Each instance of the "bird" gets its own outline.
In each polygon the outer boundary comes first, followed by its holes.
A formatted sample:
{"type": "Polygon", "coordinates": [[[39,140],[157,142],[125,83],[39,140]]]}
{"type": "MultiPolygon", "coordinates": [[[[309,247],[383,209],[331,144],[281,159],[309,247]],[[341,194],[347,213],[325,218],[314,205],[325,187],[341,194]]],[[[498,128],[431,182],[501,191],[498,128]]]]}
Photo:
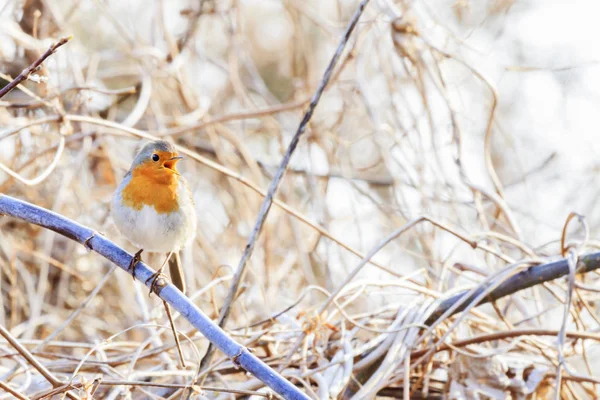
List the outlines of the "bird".
{"type": "Polygon", "coordinates": [[[196,211],[192,193],[186,180],[177,170],[176,165],[182,158],[173,144],[164,140],[155,140],[144,145],[134,159],[129,170],[114,192],[111,204],[111,215],[116,226],[122,235],[139,250],[131,261],[130,270],[134,271],[136,265],[141,259],[141,252],[165,253],[167,257],[160,268],[146,282],[152,279],[151,293],[157,278],[162,273],[167,261],[172,282],[179,290],[185,293],[186,287],[179,252],[195,238],[197,226],[196,211]]]}

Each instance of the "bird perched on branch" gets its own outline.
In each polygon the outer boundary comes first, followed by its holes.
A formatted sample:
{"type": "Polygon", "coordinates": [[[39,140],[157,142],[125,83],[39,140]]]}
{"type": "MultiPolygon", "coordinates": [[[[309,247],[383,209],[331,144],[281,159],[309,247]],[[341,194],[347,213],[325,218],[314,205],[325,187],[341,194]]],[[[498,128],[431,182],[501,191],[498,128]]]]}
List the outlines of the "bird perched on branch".
{"type": "Polygon", "coordinates": [[[180,175],[176,168],[177,163],[181,158],[173,144],[162,140],[147,143],[136,156],[129,170],[113,195],[111,212],[114,221],[119,230],[132,244],[140,249],[132,261],[130,268],[133,269],[139,260],[142,251],[166,253],[167,257],[157,272],[151,278],[154,284],[156,279],[162,272],[168,261],[172,283],[184,293],[185,283],[179,255],[179,251],[195,237],[197,224],[195,207],[190,189],[185,178],[180,175]]]}

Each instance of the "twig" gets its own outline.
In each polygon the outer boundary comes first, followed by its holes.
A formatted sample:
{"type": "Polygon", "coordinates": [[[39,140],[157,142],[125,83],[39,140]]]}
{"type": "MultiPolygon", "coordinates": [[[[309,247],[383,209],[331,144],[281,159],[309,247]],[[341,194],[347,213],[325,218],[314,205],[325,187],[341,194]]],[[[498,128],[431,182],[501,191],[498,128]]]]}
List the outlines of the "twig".
{"type": "MultiPolygon", "coordinates": [[[[180,389],[189,387],[189,385],[162,383],[157,382],[139,381],[115,380],[98,380],[96,386],[139,386],[165,388],[180,389]]],[[[256,396],[268,398],[272,398],[272,394],[248,390],[208,386],[204,386],[202,387],[192,387],[193,391],[200,392],[207,391],[214,392],[218,392],[252,396],[256,396]]],[[[83,383],[71,384],[40,394],[33,398],[33,400],[38,400],[59,394],[67,390],[80,388],[85,386],[84,382],[83,383]]],[[[24,397],[22,398],[28,400],[28,398],[24,397]]],[[[0,388],[2,384],[0,380],[0,388]]]]}
{"type": "Polygon", "coordinates": [[[30,179],[24,177],[14,171],[0,162],[0,169],[15,179],[28,186],[34,186],[42,182],[54,171],[58,164],[64,151],[65,147],[65,136],[61,135],[59,139],[58,147],[53,159],[49,165],[45,168],[43,172],[34,178],[30,179]]]}
{"type": "MultiPolygon", "coordinates": [[[[287,399],[309,399],[306,395],[242,346],[231,339],[217,326],[192,302],[171,284],[163,281],[155,284],[155,294],[165,301],[183,316],[211,342],[230,358],[235,356],[238,364],[276,392],[287,399]]],[[[81,244],[87,244],[88,248],[103,256],[130,274],[129,266],[133,256],[122,249],[100,234],[63,216],[29,203],[0,194],[0,214],[11,216],[47,228],[81,244]]],[[[141,282],[149,282],[146,286],[150,288],[152,284],[150,277],[156,272],[143,262],[139,262],[136,266],[134,278],[141,282]]],[[[33,359],[45,372],[49,372],[33,359]]],[[[19,347],[29,354],[17,341],[19,347]]],[[[63,384],[54,378],[54,383],[63,384]]],[[[6,331],[1,325],[0,332],[6,331]]],[[[53,376],[46,374],[47,378],[53,376]]]]}
{"type": "MultiPolygon", "coordinates": [[[[464,235],[429,217],[425,216],[421,216],[407,223],[389,234],[372,248],[369,252],[353,270],[348,274],[346,278],[319,308],[316,315],[321,315],[333,303],[343,290],[356,276],[361,270],[377,253],[391,242],[409,230],[423,222],[428,222],[435,226],[440,228],[452,234],[470,245],[474,249],[478,247],[478,244],[464,235]]],[[[307,333],[303,332],[298,335],[294,346],[287,352],[286,361],[281,368],[286,365],[305,339],[307,333]]]]}
{"type": "MultiPolygon", "coordinates": [[[[540,329],[515,329],[517,330],[503,331],[490,333],[477,336],[466,339],[455,341],[449,344],[447,343],[442,344],[433,351],[440,352],[468,346],[474,344],[501,340],[505,340],[522,336],[558,336],[560,330],[540,329]]],[[[568,338],[578,340],[592,340],[600,342],[600,335],[596,333],[590,332],[566,331],[565,336],[568,338]]],[[[421,350],[411,352],[411,358],[418,358],[430,351],[432,348],[427,348],[421,350]]]]}
{"type": "MultiPolygon", "coordinates": [[[[530,267],[512,276],[501,283],[476,304],[478,306],[489,303],[528,288],[569,275],[570,271],[568,259],[562,259],[552,262],[530,267]]],[[[463,311],[487,290],[485,285],[471,293],[466,299],[462,298],[471,291],[465,290],[442,301],[425,322],[426,325],[431,325],[449,310],[453,308],[448,317],[463,311]]],[[[600,269],[600,251],[579,257],[577,268],[577,273],[585,273],[600,269]]],[[[375,360],[369,367],[357,374],[355,378],[358,383],[366,382],[382,361],[383,356],[375,360]]],[[[342,398],[349,398],[354,394],[354,390],[347,390],[342,398]]],[[[414,353],[411,357],[416,358],[414,353]]]]}
{"type": "Polygon", "coordinates": [[[573,218],[577,218],[584,228],[586,233],[585,237],[585,241],[587,241],[589,236],[589,230],[585,221],[585,217],[575,212],[571,212],[568,216],[563,228],[560,242],[561,254],[564,258],[567,256],[569,249],[565,244],[566,243],[567,229],[570,222],[573,218]]]}
{"type": "MultiPolygon", "coordinates": [[[[58,379],[44,366],[22,345],[12,335],[4,326],[0,325],[0,335],[4,337],[11,346],[16,350],[54,387],[59,387],[65,384],[58,379]]],[[[71,393],[67,393],[67,396],[72,399],[76,399],[78,398],[71,393]]],[[[0,200],[3,200],[5,196],[1,196],[0,200]]]]}
{"type": "Polygon", "coordinates": [[[207,121],[198,123],[193,125],[170,129],[165,131],[156,132],[157,136],[179,136],[188,132],[201,130],[213,125],[221,123],[243,119],[257,118],[293,110],[304,106],[311,100],[307,98],[302,100],[269,107],[263,109],[252,111],[246,111],[224,115],[212,118],[207,121]]]}
{"type": "Polygon", "coordinates": [[[421,37],[427,44],[429,48],[446,58],[455,60],[472,72],[481,81],[487,86],[492,96],[492,104],[489,117],[487,121],[484,139],[484,157],[487,171],[498,195],[497,197],[492,194],[481,190],[481,188],[471,182],[464,176],[466,183],[471,189],[479,191],[486,194],[500,209],[505,215],[517,238],[521,239],[521,232],[515,221],[513,216],[505,201],[503,186],[493,164],[491,152],[491,141],[493,133],[493,125],[497,109],[498,101],[498,94],[496,88],[484,74],[474,67],[458,57],[444,51],[438,48],[421,37]]]}
{"type": "Polygon", "coordinates": [[[170,325],[173,334],[176,347],[178,354],[181,367],[185,369],[186,365],[185,359],[182,352],[180,343],[178,335],[169,306],[167,302],[163,300],[163,302],[170,325]]]}
{"type": "MultiPolygon", "coordinates": [[[[220,313],[218,323],[220,327],[224,327],[228,320],[233,302],[237,294],[247,263],[253,252],[254,247],[259,236],[270,209],[273,203],[273,199],[278,189],[282,179],[286,171],[292,155],[298,144],[301,136],[304,132],[325,89],[336,65],[355,27],[369,0],[363,0],[359,5],[348,25],[315,93],[312,98],[308,108],[301,121],[295,134],[292,139],[269,187],[260,209],[257,219],[237,268],[231,285],[220,313]]],[[[211,361],[214,350],[213,346],[209,345],[206,354],[201,362],[200,369],[205,369],[211,361]]]]}
{"type": "Polygon", "coordinates": [[[104,286],[109,279],[114,273],[115,268],[113,265],[105,275],[102,280],[98,283],[94,289],[87,297],[71,314],[63,323],[46,338],[38,345],[35,347],[34,351],[40,351],[44,349],[49,342],[50,342],[66,329],[70,324],[88,305],[96,296],[98,293],[104,286]]]}
{"type": "MultiPolygon", "coordinates": [[[[478,305],[486,304],[525,289],[569,275],[569,267],[567,259],[562,259],[557,261],[530,267],[525,270],[520,272],[506,280],[488,294],[478,305]]],[[[586,273],[600,268],[600,252],[588,254],[579,258],[578,268],[577,273],[586,273]]],[[[449,309],[465,295],[469,290],[465,290],[443,301],[427,320],[425,324],[430,324],[436,321],[443,313],[449,309]]],[[[453,315],[464,310],[470,302],[483,292],[486,288],[481,288],[470,296],[467,300],[452,313],[453,315]]]]}
{"type": "MultiPolygon", "coordinates": [[[[229,177],[247,187],[261,196],[265,196],[268,194],[254,182],[235,172],[183,146],[176,145],[177,150],[182,154],[212,169],[229,177]]],[[[318,232],[325,237],[331,240],[346,250],[362,259],[364,254],[336,237],[326,229],[320,225],[311,221],[304,215],[279,199],[272,199],[273,203],[278,206],[283,210],[318,232]]],[[[65,120],[91,124],[128,133],[136,137],[151,140],[158,140],[159,138],[143,131],[110,121],[97,118],[80,115],[68,114],[64,116],[65,120]]],[[[371,264],[393,276],[402,277],[404,276],[374,261],[370,261],[371,264]]]]}
{"type": "Polygon", "coordinates": [[[9,385],[1,381],[0,382],[0,388],[8,393],[13,395],[16,398],[20,400],[29,400],[29,398],[10,387],[9,385]]]}
{"type": "MultiPolygon", "coordinates": [[[[572,296],[575,284],[575,277],[577,266],[577,255],[575,250],[571,249],[568,253],[567,260],[569,269],[568,282],[568,288],[566,294],[563,317],[561,328],[557,337],[558,361],[556,376],[556,386],[554,399],[560,400],[562,372],[563,368],[572,375],[567,369],[564,352],[565,341],[566,337],[566,329],[572,305],[572,296]]],[[[577,214],[571,213],[568,218],[563,231],[563,239],[564,239],[566,228],[570,219],[577,214]]],[[[561,243],[564,253],[564,243],[562,240],[561,243]]]]}
{"type": "Polygon", "coordinates": [[[0,90],[0,98],[4,97],[7,94],[11,91],[22,82],[28,78],[30,74],[34,71],[51,55],[56,52],[58,48],[65,44],[73,38],[71,36],[61,38],[58,42],[51,45],[49,49],[28,67],[21,72],[17,77],[8,84],[1,89],[0,90]]]}

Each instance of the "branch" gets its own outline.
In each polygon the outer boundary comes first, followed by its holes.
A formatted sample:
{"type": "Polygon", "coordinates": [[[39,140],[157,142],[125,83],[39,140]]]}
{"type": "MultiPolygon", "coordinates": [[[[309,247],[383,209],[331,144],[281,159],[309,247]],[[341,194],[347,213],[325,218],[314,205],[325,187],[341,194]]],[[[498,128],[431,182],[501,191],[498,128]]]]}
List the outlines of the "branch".
{"type": "MultiPolygon", "coordinates": [[[[257,220],[249,238],[243,254],[237,267],[234,277],[223,306],[220,312],[218,323],[220,327],[224,327],[228,320],[233,302],[237,295],[240,284],[244,274],[247,263],[253,252],[254,247],[259,236],[272,204],[275,195],[286,171],[292,155],[298,144],[328,83],[335,67],[355,27],[369,0],[362,0],[349,23],[315,93],[312,98],[308,107],[297,129],[271,182],[266,195],[260,208],[257,220]]],[[[206,353],[200,364],[200,369],[204,370],[211,361],[214,350],[213,346],[209,346],[206,353]]]]}
{"type": "MultiPolygon", "coordinates": [[[[193,303],[174,286],[163,279],[159,279],[156,284],[155,294],[170,305],[185,318],[213,344],[236,363],[286,399],[309,399],[306,395],[242,346],[231,339],[217,326],[193,303]]],[[[84,245],[112,262],[130,274],[129,265],[133,257],[128,253],[100,234],[63,216],[29,203],[0,194],[0,214],[8,215],[51,230],[79,243],[84,245]]],[[[134,279],[143,282],[149,282],[145,285],[150,288],[152,283],[150,278],[155,272],[143,262],[136,264],[134,279]]]]}
{"type": "MultiPolygon", "coordinates": [[[[569,275],[569,268],[567,258],[552,262],[531,267],[511,277],[502,283],[495,289],[490,292],[478,305],[486,304],[528,288],[569,275]]],[[[481,287],[466,299],[462,299],[469,290],[466,290],[447,299],[442,301],[438,308],[432,313],[424,324],[430,325],[437,321],[436,320],[460,300],[461,304],[453,311],[451,316],[464,310],[477,296],[481,295],[486,288],[481,287]]],[[[577,273],[586,273],[600,268],[600,252],[588,254],[579,258],[579,262],[577,273]]]]}
{"type": "MultiPolygon", "coordinates": [[[[567,258],[547,263],[533,266],[512,276],[492,290],[477,306],[489,303],[523,290],[569,275],[569,266],[567,258]]],[[[456,314],[464,310],[479,296],[486,290],[486,286],[481,286],[469,296],[465,297],[471,290],[465,290],[442,301],[438,307],[425,322],[428,326],[441,322],[437,320],[452,308],[455,307],[448,317],[456,314]]],[[[351,383],[345,391],[343,398],[348,400],[358,389],[360,384],[365,383],[377,369],[385,356],[385,354],[355,376],[356,382],[351,383]]],[[[579,257],[577,273],[585,273],[600,269],[600,251],[579,257]]]]}
{"type": "MultiPolygon", "coordinates": [[[[15,338],[11,334],[4,326],[0,325],[0,335],[24,358],[55,388],[65,385],[57,378],[43,365],[15,338]]],[[[71,399],[75,399],[79,398],[70,393],[67,392],[67,396],[71,399]]]]}
{"type": "Polygon", "coordinates": [[[0,98],[4,97],[7,94],[11,91],[22,82],[28,78],[30,74],[34,71],[51,55],[56,52],[58,48],[65,44],[73,38],[71,36],[61,38],[58,42],[51,45],[49,49],[28,67],[21,72],[15,79],[1,89],[0,90],[0,98]]]}

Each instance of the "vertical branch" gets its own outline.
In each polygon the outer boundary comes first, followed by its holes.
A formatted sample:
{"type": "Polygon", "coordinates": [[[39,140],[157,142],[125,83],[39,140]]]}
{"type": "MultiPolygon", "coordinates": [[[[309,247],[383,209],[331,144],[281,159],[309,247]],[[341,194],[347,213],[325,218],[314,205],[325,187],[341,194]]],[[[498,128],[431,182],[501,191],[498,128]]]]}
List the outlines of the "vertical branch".
{"type": "MultiPolygon", "coordinates": [[[[247,263],[253,252],[256,243],[273,202],[274,197],[285,173],[292,155],[298,144],[328,83],[335,67],[355,27],[369,0],[362,0],[350,21],[330,62],[311,101],[289,145],[270,185],[259,211],[258,217],[247,244],[236,270],[234,277],[218,319],[218,325],[223,328],[228,320],[233,302],[238,292],[246,267],[247,263]]],[[[213,346],[209,345],[207,352],[202,361],[200,366],[201,370],[205,369],[211,361],[214,350],[213,346]]]]}

